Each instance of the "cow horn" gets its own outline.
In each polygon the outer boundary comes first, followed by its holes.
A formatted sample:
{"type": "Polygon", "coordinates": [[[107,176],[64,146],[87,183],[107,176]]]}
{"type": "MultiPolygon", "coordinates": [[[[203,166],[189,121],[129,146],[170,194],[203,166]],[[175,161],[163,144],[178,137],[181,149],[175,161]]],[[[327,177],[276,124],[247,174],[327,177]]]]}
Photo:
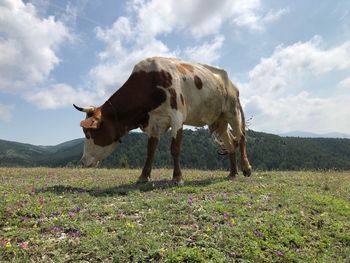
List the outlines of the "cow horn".
{"type": "Polygon", "coordinates": [[[74,104],[72,105],[78,110],[82,112],[91,113],[93,112],[95,108],[93,106],[85,107],[81,108],[83,107],[79,107],[74,104]]]}

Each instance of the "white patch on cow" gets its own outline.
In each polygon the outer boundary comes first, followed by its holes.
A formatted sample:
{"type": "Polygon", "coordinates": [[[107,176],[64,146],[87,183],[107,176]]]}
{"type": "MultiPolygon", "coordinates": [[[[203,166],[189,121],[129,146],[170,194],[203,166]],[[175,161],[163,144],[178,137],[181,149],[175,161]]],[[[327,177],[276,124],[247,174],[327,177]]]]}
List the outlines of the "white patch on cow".
{"type": "Polygon", "coordinates": [[[90,167],[94,167],[98,165],[100,161],[104,159],[110,155],[118,145],[118,142],[115,142],[109,145],[103,147],[95,144],[92,138],[89,139],[85,139],[84,146],[84,151],[83,156],[81,161],[84,166],[90,167]]]}
{"type": "Polygon", "coordinates": [[[170,127],[175,138],[177,130],[184,124],[197,127],[201,127],[215,123],[222,114],[233,130],[236,138],[239,139],[242,124],[239,109],[237,108],[238,102],[238,89],[230,80],[226,71],[222,69],[202,64],[191,63],[174,58],[153,57],[144,60],[135,65],[133,72],[143,71],[147,72],[156,71],[165,71],[170,73],[172,77],[172,86],[167,88],[159,87],[167,93],[167,100],[156,109],[149,113],[150,116],[148,126],[144,131],[150,136],[157,138],[170,127]],[[167,89],[172,88],[176,93],[176,99],[177,109],[172,108],[170,102],[171,98],[167,89]],[[185,69],[181,73],[177,66],[185,64],[192,66],[192,70],[185,69]],[[195,76],[200,79],[203,84],[201,88],[197,87],[194,80],[195,76]],[[184,106],[180,99],[182,95],[184,102],[184,106]]]}

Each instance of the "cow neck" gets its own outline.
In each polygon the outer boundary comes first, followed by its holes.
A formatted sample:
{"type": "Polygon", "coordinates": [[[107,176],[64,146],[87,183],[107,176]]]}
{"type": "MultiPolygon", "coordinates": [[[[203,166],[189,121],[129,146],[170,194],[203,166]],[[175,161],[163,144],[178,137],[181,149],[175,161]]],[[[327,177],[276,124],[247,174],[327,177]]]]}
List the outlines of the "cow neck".
{"type": "Polygon", "coordinates": [[[124,96],[118,96],[118,93],[116,92],[106,101],[104,105],[108,109],[109,116],[113,116],[116,121],[126,126],[127,130],[129,131],[136,128],[140,126],[141,122],[140,117],[148,112],[143,112],[144,110],[141,104],[135,105],[135,103],[131,102],[132,98],[131,96],[129,99],[124,99],[124,96]]]}
{"type": "Polygon", "coordinates": [[[169,88],[172,84],[172,77],[170,73],[163,70],[158,71],[149,71],[151,72],[141,71],[133,72],[123,86],[112,95],[109,100],[116,110],[119,122],[126,126],[128,130],[140,127],[146,127],[148,124],[149,116],[149,112],[155,109],[165,102],[167,97],[165,92],[163,89],[169,88]]]}

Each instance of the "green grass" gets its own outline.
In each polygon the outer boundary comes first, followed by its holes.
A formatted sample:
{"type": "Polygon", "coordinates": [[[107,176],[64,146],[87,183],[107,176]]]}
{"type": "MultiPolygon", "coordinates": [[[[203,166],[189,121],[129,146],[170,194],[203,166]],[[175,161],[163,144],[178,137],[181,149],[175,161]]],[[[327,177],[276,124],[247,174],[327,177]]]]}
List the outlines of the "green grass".
{"type": "Polygon", "coordinates": [[[185,185],[181,187],[170,184],[171,170],[154,170],[152,175],[153,181],[144,185],[134,185],[140,170],[96,169],[0,168],[0,261],[27,262],[146,262],[154,261],[173,262],[350,262],[350,172],[258,172],[248,179],[240,175],[234,182],[225,180],[227,173],[222,171],[206,171],[184,170],[185,185]]]}

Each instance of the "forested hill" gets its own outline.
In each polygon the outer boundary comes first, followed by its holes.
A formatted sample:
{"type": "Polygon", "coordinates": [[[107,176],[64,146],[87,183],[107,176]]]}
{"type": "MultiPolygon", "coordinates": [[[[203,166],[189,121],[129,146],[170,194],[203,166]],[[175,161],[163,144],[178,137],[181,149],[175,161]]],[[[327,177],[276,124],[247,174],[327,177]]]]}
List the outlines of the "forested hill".
{"type": "MultiPolygon", "coordinates": [[[[314,138],[282,137],[260,132],[248,131],[248,155],[254,169],[273,170],[329,169],[350,170],[350,139],[314,138]]],[[[44,147],[0,140],[0,166],[67,166],[75,165],[81,157],[83,148],[83,139],[78,139],[55,146],[44,147]]],[[[228,169],[227,157],[218,155],[216,145],[206,129],[200,129],[195,131],[189,130],[184,130],[181,159],[182,166],[187,168],[210,169],[228,169]]],[[[104,167],[126,167],[135,168],[142,167],[146,153],[147,138],[145,134],[139,133],[131,133],[122,139],[122,143],[112,155],[101,163],[104,167]]],[[[171,134],[167,133],[160,141],[156,154],[155,167],[172,167],[172,159],[170,153],[171,134]]]]}

